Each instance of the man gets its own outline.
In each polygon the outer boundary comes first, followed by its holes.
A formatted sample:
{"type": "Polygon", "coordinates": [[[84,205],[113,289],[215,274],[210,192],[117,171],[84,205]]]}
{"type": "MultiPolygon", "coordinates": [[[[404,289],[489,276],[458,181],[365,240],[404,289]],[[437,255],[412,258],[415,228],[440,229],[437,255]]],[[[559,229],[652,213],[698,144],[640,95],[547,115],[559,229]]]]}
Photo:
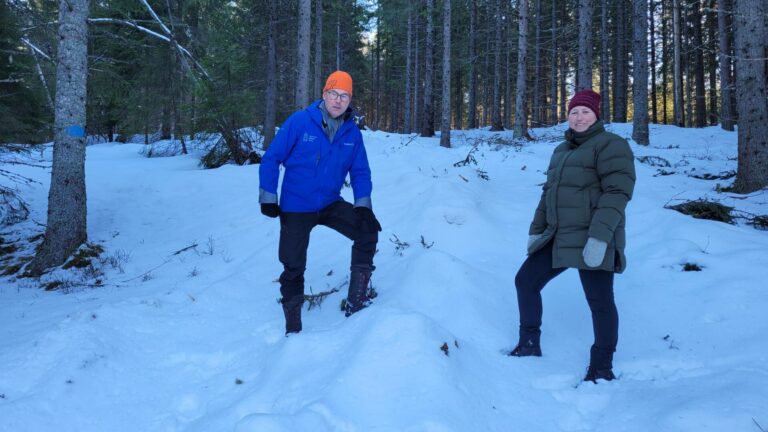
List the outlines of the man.
{"type": "Polygon", "coordinates": [[[302,328],[301,311],[304,300],[304,274],[311,230],[317,225],[324,225],[353,240],[349,285],[345,314],[349,316],[367,306],[369,302],[367,288],[373,269],[373,258],[381,227],[372,211],[371,196],[372,186],[370,169],[361,133],[355,123],[350,105],[353,91],[352,77],[344,71],[336,71],[329,76],[323,90],[322,100],[315,101],[306,109],[296,112],[286,120],[263,157],[259,172],[261,212],[267,216],[280,219],[281,227],[279,247],[279,258],[284,267],[280,280],[282,297],[281,301],[286,321],[286,334],[300,332],[302,328]],[[354,205],[343,200],[340,193],[348,173],[354,194],[354,205]],[[280,164],[285,168],[279,206],[277,192],[280,164]]]}

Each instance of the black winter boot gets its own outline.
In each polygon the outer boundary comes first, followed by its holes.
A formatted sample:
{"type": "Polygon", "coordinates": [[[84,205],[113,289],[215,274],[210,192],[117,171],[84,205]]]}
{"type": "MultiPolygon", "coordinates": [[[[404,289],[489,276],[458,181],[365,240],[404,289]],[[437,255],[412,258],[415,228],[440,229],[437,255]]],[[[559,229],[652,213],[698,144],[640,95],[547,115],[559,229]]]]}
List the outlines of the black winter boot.
{"type": "Polygon", "coordinates": [[[612,371],[613,350],[601,348],[594,345],[592,345],[590,352],[590,363],[584,381],[590,381],[596,383],[598,379],[610,381],[616,378],[612,371]]]}
{"type": "Polygon", "coordinates": [[[537,357],[541,357],[542,353],[541,349],[539,345],[534,345],[532,340],[529,339],[527,342],[520,342],[509,354],[509,356],[522,357],[533,356],[537,357]]]}
{"type": "Polygon", "coordinates": [[[597,384],[597,380],[613,381],[616,378],[611,368],[605,369],[598,369],[594,366],[590,366],[587,370],[586,376],[584,377],[584,381],[590,381],[597,384]]]}
{"type": "Polygon", "coordinates": [[[302,296],[295,296],[288,300],[284,299],[281,300],[282,306],[284,312],[286,324],[286,335],[293,333],[299,333],[302,329],[301,312],[304,300],[302,296]]]}
{"type": "Polygon", "coordinates": [[[510,356],[521,357],[534,356],[541,357],[542,353],[540,347],[540,338],[541,332],[539,328],[529,327],[522,327],[521,325],[519,332],[519,341],[517,345],[509,354],[510,356]]]}
{"type": "Polygon", "coordinates": [[[348,295],[345,307],[345,316],[348,317],[366,307],[370,304],[370,299],[368,295],[368,285],[371,277],[372,271],[368,270],[353,269],[351,272],[349,286],[348,295]]]}

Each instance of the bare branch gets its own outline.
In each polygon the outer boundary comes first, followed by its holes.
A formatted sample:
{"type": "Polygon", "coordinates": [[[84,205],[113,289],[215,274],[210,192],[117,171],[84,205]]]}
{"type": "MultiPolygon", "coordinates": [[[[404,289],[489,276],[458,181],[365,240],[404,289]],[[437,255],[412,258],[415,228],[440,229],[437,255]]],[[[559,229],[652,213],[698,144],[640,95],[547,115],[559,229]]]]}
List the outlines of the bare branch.
{"type": "Polygon", "coordinates": [[[187,58],[192,61],[196,69],[209,80],[210,78],[206,70],[194,57],[187,49],[178,44],[173,35],[152,10],[146,2],[142,0],[144,4],[148,7],[151,13],[156,19],[168,36],[163,35],[147,28],[139,25],[132,21],[109,18],[98,18],[88,19],[89,22],[97,24],[101,23],[126,25],[164,41],[172,44],[179,53],[186,70],[191,72],[192,70],[187,61],[187,58]]]}
{"type": "Polygon", "coordinates": [[[45,58],[46,60],[53,61],[50,56],[49,56],[32,43],[26,38],[22,38],[21,41],[28,46],[35,52],[45,58]]]}
{"type": "Polygon", "coordinates": [[[141,0],[141,1],[145,6],[153,17],[161,27],[167,35],[172,36],[172,32],[168,29],[162,21],[149,4],[146,0],[141,0]]]}
{"type": "Polygon", "coordinates": [[[87,21],[93,23],[109,23],[120,24],[128,26],[150,35],[154,37],[162,40],[166,42],[171,42],[170,38],[147,28],[139,25],[131,21],[109,18],[92,18],[87,21]]]}

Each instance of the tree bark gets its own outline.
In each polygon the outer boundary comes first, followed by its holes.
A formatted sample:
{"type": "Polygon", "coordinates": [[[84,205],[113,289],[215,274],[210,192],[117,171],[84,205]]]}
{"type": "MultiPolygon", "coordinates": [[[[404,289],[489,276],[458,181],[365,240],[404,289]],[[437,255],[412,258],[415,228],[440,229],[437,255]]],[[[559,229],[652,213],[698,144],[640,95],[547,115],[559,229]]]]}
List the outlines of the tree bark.
{"type": "Polygon", "coordinates": [[[693,52],[695,68],[695,127],[701,128],[706,126],[706,95],[705,82],[704,51],[702,31],[701,1],[694,1],[689,5],[691,9],[691,20],[693,36],[693,42],[694,48],[693,52]]]}
{"type": "Polygon", "coordinates": [[[673,76],[673,121],[676,126],[684,127],[683,108],[683,95],[682,71],[681,32],[680,0],[673,0],[673,46],[674,52],[673,65],[674,69],[673,76]]]}
{"type": "Polygon", "coordinates": [[[494,47],[493,84],[492,118],[491,131],[502,131],[504,129],[501,117],[501,98],[500,91],[501,73],[500,69],[501,59],[501,35],[502,29],[501,0],[496,0],[494,9],[495,39],[494,47]]]}
{"type": "Polygon", "coordinates": [[[323,51],[322,47],[323,31],[323,0],[315,0],[315,30],[314,35],[315,39],[314,66],[314,94],[311,98],[318,97],[322,94],[323,81],[322,68],[322,55],[323,51]]]}
{"type": "Polygon", "coordinates": [[[276,71],[277,67],[276,58],[276,41],[275,41],[277,29],[277,7],[269,8],[269,22],[268,26],[266,75],[267,79],[265,97],[265,118],[263,130],[264,140],[263,147],[265,151],[269,146],[275,135],[276,117],[276,106],[277,86],[276,71]]]}
{"type": "Polygon", "coordinates": [[[434,37],[433,24],[434,0],[426,0],[427,9],[426,42],[425,67],[423,116],[421,137],[430,137],[434,136],[434,118],[433,95],[434,63],[434,37]]]}
{"type": "Polygon", "coordinates": [[[476,3],[474,0],[469,3],[470,21],[468,49],[469,60],[468,107],[468,128],[473,129],[477,128],[477,108],[476,59],[475,45],[476,43],[476,18],[477,12],[476,3]]]}
{"type": "Polygon", "coordinates": [[[655,20],[655,0],[649,0],[649,20],[650,42],[650,52],[651,58],[650,62],[651,92],[651,123],[658,123],[657,108],[657,91],[656,72],[657,68],[656,55],[656,45],[655,20]]]}
{"type": "Polygon", "coordinates": [[[579,0],[579,33],[577,77],[576,82],[576,91],[592,88],[592,27],[593,13],[592,0],[579,0]]]}
{"type": "Polygon", "coordinates": [[[423,102],[420,99],[420,85],[421,81],[420,68],[421,64],[419,54],[420,54],[419,37],[420,22],[419,18],[420,14],[417,14],[415,27],[414,68],[414,103],[413,114],[414,118],[412,122],[412,132],[418,132],[421,126],[420,122],[423,102]]]}
{"type": "Polygon", "coordinates": [[[669,25],[669,19],[668,15],[669,11],[668,2],[671,0],[661,0],[661,11],[662,21],[661,25],[662,47],[661,76],[662,80],[662,105],[663,109],[662,114],[663,120],[663,124],[669,124],[668,119],[668,89],[669,85],[668,81],[669,60],[669,45],[668,41],[669,25]]]}
{"type": "Polygon", "coordinates": [[[298,110],[306,107],[309,102],[309,85],[310,51],[311,5],[311,0],[298,0],[298,20],[297,43],[297,72],[294,108],[298,110]]]}
{"type": "Polygon", "coordinates": [[[551,0],[551,23],[552,27],[551,48],[550,88],[550,96],[549,119],[548,123],[551,125],[558,123],[557,106],[557,79],[559,46],[557,42],[559,36],[558,31],[558,27],[557,0],[551,0]]]}
{"type": "Polygon", "coordinates": [[[413,24],[413,11],[410,2],[407,7],[407,31],[405,57],[406,57],[405,84],[405,91],[404,124],[403,133],[410,133],[412,130],[412,124],[411,120],[412,112],[412,66],[411,62],[412,56],[413,24]]]}
{"type": "Polygon", "coordinates": [[[62,264],[81,245],[87,241],[86,219],[87,214],[85,178],[86,104],[88,45],[87,21],[89,10],[88,0],[60,0],[59,5],[58,47],[52,172],[48,201],[47,221],[44,239],[34,258],[27,268],[29,275],[40,276],[45,270],[62,264]]]}
{"type": "Polygon", "coordinates": [[[721,128],[728,131],[735,131],[735,116],[732,110],[733,104],[733,80],[731,55],[732,49],[731,24],[732,0],[718,0],[718,21],[719,43],[719,60],[720,82],[721,97],[720,118],[721,128]]]}
{"type": "Polygon", "coordinates": [[[450,133],[451,121],[451,99],[450,95],[451,85],[451,0],[443,0],[443,52],[442,85],[442,113],[440,145],[447,148],[451,147],[450,133]]]}
{"type": "Polygon", "coordinates": [[[738,167],[734,188],[737,192],[746,193],[756,191],[768,186],[768,85],[766,81],[768,76],[768,66],[766,66],[766,42],[768,38],[768,7],[764,0],[734,0],[734,19],[736,66],[736,95],[738,118],[738,167]]]}
{"type": "Polygon", "coordinates": [[[542,14],[542,0],[535,0],[535,18],[534,25],[535,29],[534,42],[534,64],[533,68],[537,79],[534,80],[533,90],[532,117],[532,125],[541,127],[543,123],[542,108],[542,95],[543,89],[542,82],[543,78],[542,67],[542,41],[541,30],[543,25],[542,14]]]}
{"type": "Polygon", "coordinates": [[[614,88],[613,121],[618,122],[627,122],[627,116],[628,78],[628,58],[627,47],[626,4],[625,0],[618,0],[615,2],[616,8],[616,33],[615,37],[616,53],[614,60],[616,67],[616,72],[614,76],[614,88]]]}
{"type": "Polygon", "coordinates": [[[528,137],[527,113],[526,104],[527,70],[528,19],[528,0],[519,0],[519,9],[518,13],[519,17],[518,44],[518,68],[516,88],[516,102],[515,119],[513,135],[516,138],[528,137]]]}
{"type": "Polygon", "coordinates": [[[633,128],[632,137],[638,144],[645,145],[649,145],[648,106],[648,49],[647,45],[648,35],[648,0],[634,0],[633,5],[634,9],[633,56],[633,128]]]}
{"type": "Polygon", "coordinates": [[[601,103],[600,107],[601,117],[606,124],[610,121],[610,70],[609,41],[610,35],[608,21],[609,11],[608,0],[601,0],[601,54],[600,77],[600,83],[601,103]]]}
{"type": "Polygon", "coordinates": [[[337,13],[336,32],[336,70],[342,70],[342,60],[341,39],[341,18],[339,13],[337,13]]]}
{"type": "Polygon", "coordinates": [[[709,81],[709,102],[707,112],[707,124],[714,125],[718,123],[718,98],[717,81],[718,73],[717,50],[717,39],[716,35],[717,29],[716,0],[707,0],[706,22],[707,34],[707,65],[709,81]]]}

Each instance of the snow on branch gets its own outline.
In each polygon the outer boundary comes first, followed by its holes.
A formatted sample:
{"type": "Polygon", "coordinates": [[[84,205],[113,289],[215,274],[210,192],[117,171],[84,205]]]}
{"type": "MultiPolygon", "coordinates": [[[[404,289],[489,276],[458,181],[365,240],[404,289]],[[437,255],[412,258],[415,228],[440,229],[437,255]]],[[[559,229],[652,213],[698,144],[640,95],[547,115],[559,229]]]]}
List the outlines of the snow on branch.
{"type": "Polygon", "coordinates": [[[142,2],[148,10],[153,17],[158,23],[167,35],[172,36],[171,32],[165,25],[146,0],[141,0],[142,2]]]}
{"type": "Polygon", "coordinates": [[[125,25],[172,44],[179,53],[182,61],[186,69],[191,71],[187,58],[192,61],[199,72],[208,79],[210,78],[206,70],[194,57],[188,50],[180,45],[175,39],[173,34],[149,5],[146,0],[141,0],[149,12],[162,29],[165,35],[156,32],[145,27],[139,25],[134,22],[126,20],[110,18],[94,18],[87,20],[92,23],[108,23],[125,25]]]}
{"type": "Polygon", "coordinates": [[[21,38],[21,41],[28,46],[35,52],[37,53],[43,57],[47,60],[52,61],[52,59],[46,53],[41,50],[26,38],[21,38]]]}
{"type": "Polygon", "coordinates": [[[148,34],[152,36],[160,39],[166,42],[170,42],[172,40],[170,38],[147,28],[130,21],[118,19],[110,18],[90,18],[87,22],[94,23],[109,23],[120,24],[128,26],[148,34]]]}

